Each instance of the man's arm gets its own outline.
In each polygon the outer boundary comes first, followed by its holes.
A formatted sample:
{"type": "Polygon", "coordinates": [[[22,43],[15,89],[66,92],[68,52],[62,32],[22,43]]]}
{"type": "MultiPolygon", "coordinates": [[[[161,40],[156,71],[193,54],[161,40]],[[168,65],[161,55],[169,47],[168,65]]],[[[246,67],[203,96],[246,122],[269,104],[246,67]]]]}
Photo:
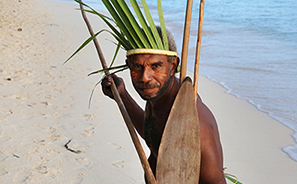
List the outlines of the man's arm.
{"type": "Polygon", "coordinates": [[[134,126],[141,137],[144,137],[143,126],[144,117],[144,113],[143,109],[139,106],[126,90],[123,79],[116,76],[117,75],[112,75],[112,77],[105,77],[102,82],[101,84],[103,93],[113,99],[114,99],[113,95],[111,91],[111,90],[112,78],[115,83],[122,100],[128,113],[134,126]]]}
{"type": "Polygon", "coordinates": [[[200,133],[201,155],[201,163],[200,180],[200,184],[209,184],[207,183],[215,184],[225,184],[226,182],[223,171],[223,156],[222,147],[220,141],[219,133],[217,124],[215,119],[211,111],[207,107],[204,103],[202,103],[201,99],[197,99],[197,106],[199,115],[200,129],[200,133]]]}
{"type": "Polygon", "coordinates": [[[225,184],[226,182],[223,171],[223,168],[220,157],[220,152],[218,148],[212,128],[207,125],[203,124],[205,123],[200,123],[201,155],[201,161],[200,180],[199,184],[225,184]]]}

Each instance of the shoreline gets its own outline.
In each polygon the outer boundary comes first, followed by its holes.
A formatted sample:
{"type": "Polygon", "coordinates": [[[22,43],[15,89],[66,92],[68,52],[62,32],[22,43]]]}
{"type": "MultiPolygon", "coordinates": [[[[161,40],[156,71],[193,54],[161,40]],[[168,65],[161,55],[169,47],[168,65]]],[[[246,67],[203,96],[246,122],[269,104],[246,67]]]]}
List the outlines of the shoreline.
{"type": "MultiPolygon", "coordinates": [[[[2,44],[0,48],[1,54],[1,77],[0,87],[3,92],[0,98],[2,102],[0,114],[0,140],[1,144],[0,157],[1,162],[0,183],[7,183],[109,183],[143,183],[143,172],[139,160],[121,116],[115,103],[103,95],[99,86],[95,92],[90,109],[88,109],[89,96],[93,87],[101,76],[96,75],[89,77],[85,76],[101,67],[92,43],[65,65],[61,65],[89,35],[76,5],[72,3],[56,1],[16,0],[0,2],[1,8],[0,17],[2,21],[0,39],[2,44]],[[68,151],[63,146],[70,140],[69,147],[74,150],[80,150],[82,154],[76,154],[68,151]]],[[[202,99],[211,110],[217,119],[224,151],[224,163],[227,168],[226,172],[237,176],[242,183],[294,183],[297,179],[295,175],[297,164],[281,149],[285,146],[295,143],[292,137],[292,131],[245,101],[227,93],[225,88],[201,75],[199,83],[199,93],[202,99]]],[[[111,42],[112,38],[109,34],[103,34],[98,37],[107,61],[111,59],[115,48],[111,42]]],[[[136,100],[143,107],[144,103],[138,96],[130,82],[128,71],[119,74],[126,82],[127,89],[136,100]]],[[[97,17],[89,16],[95,30],[106,27],[97,17]]],[[[121,51],[116,62],[122,62],[121,58],[125,58],[125,53],[121,51]]],[[[147,154],[148,149],[144,146],[147,154]]]]}
{"type": "Polygon", "coordinates": [[[265,114],[270,118],[276,121],[293,132],[291,135],[294,140],[294,144],[291,144],[287,146],[284,146],[282,150],[283,150],[284,153],[288,154],[288,155],[292,160],[297,162],[297,152],[296,154],[297,148],[297,144],[296,140],[297,132],[291,127],[285,123],[280,120],[279,119],[276,115],[273,114],[269,111],[262,109],[254,102],[249,99],[246,99],[232,92],[232,90],[228,87],[224,85],[219,83],[213,79],[209,77],[202,75],[200,75],[215,83],[219,85],[223,88],[225,89],[225,93],[233,96],[238,99],[246,101],[246,102],[254,107],[259,111],[264,114],[265,114]]]}
{"type": "MultiPolygon", "coordinates": [[[[225,89],[225,93],[229,94],[239,99],[241,99],[245,101],[253,106],[259,111],[265,114],[271,118],[275,120],[287,128],[293,131],[294,133],[290,136],[294,137],[292,138],[296,137],[295,142],[296,144],[291,147],[296,147],[297,145],[297,132],[293,129],[295,128],[291,127],[290,128],[290,123],[288,123],[282,122],[278,116],[273,114],[273,113],[267,110],[261,108],[259,104],[257,104],[250,99],[246,99],[243,97],[233,92],[232,93],[232,89],[229,89],[231,88],[227,86],[218,82],[214,79],[208,76],[202,75],[200,75],[205,77],[211,81],[216,83],[217,84],[221,86],[225,89]]],[[[297,161],[297,156],[290,156],[292,160],[297,161]]],[[[288,154],[292,153],[291,152],[283,151],[286,152],[288,154]]],[[[284,147],[285,150],[288,147],[284,147]]],[[[190,72],[192,72],[191,70],[190,72]]]]}
{"type": "Polygon", "coordinates": [[[244,183],[282,183],[282,176],[290,175],[293,183],[297,179],[293,179],[294,177],[293,172],[290,168],[290,166],[296,168],[297,163],[286,154],[283,150],[284,147],[296,143],[291,135],[292,135],[294,131],[285,126],[265,113],[259,110],[253,105],[247,102],[246,100],[238,98],[232,94],[227,93],[227,89],[205,77],[200,77],[204,80],[198,81],[207,85],[212,85],[211,89],[215,90],[216,92],[207,91],[199,90],[202,99],[212,111],[218,122],[221,135],[221,141],[223,146],[225,165],[227,168],[226,172],[237,176],[239,180],[244,183]],[[227,114],[233,117],[226,117],[225,113],[227,114]],[[243,173],[238,173],[238,170],[245,172],[243,173]],[[249,178],[244,174],[248,172],[249,178]],[[225,104],[227,104],[228,108],[224,108],[225,104]],[[207,97],[209,98],[203,98],[203,96],[207,97]],[[246,166],[253,166],[247,168],[246,166]],[[268,179],[265,177],[271,177],[268,179]]]}

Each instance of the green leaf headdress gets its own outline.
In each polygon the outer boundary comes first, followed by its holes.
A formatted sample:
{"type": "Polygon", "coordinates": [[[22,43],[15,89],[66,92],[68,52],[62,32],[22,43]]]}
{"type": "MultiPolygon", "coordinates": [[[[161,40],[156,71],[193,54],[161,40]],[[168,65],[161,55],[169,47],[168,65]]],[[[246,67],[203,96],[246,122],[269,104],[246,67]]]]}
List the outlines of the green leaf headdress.
{"type": "MultiPolygon", "coordinates": [[[[76,2],[85,6],[91,10],[82,10],[96,15],[97,15],[107,24],[111,31],[107,30],[102,30],[92,36],[88,39],[67,59],[65,63],[69,60],[78,52],[98,35],[102,32],[106,31],[113,35],[118,42],[118,44],[116,52],[112,62],[108,70],[110,70],[119,67],[112,67],[112,65],[120,47],[127,51],[127,56],[135,54],[160,54],[170,56],[177,56],[177,52],[169,51],[167,35],[163,13],[162,7],[161,0],[157,0],[158,4],[158,11],[160,23],[161,31],[161,35],[159,34],[156,26],[151,15],[147,4],[145,0],[140,0],[145,14],[145,18],[136,0],[129,0],[137,17],[139,21],[137,21],[132,12],[124,0],[101,0],[111,15],[112,19],[98,12],[86,4],[78,0],[75,0],[76,2]]],[[[100,70],[92,73],[102,72],[106,70],[100,70]]],[[[123,64],[122,67],[126,67],[123,64]]]]}

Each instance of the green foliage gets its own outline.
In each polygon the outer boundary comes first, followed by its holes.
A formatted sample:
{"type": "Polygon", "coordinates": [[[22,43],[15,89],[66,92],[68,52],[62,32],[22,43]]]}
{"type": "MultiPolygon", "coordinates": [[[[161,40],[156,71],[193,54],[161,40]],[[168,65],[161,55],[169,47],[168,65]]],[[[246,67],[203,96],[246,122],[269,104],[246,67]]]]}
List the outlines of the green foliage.
{"type": "Polygon", "coordinates": [[[230,177],[229,175],[225,174],[225,178],[226,178],[232,182],[236,184],[243,184],[240,182],[236,179],[230,177]]]}
{"type": "Polygon", "coordinates": [[[167,35],[167,31],[166,30],[164,18],[162,9],[162,5],[161,0],[158,0],[158,11],[161,28],[163,41],[163,44],[165,48],[165,50],[169,50],[167,35]]]}
{"type": "Polygon", "coordinates": [[[148,38],[150,45],[151,43],[151,48],[157,48],[157,45],[151,31],[150,30],[150,29],[137,3],[136,0],[132,0],[130,1],[133,8],[144,31],[146,36],[148,38]]]}
{"type": "MultiPolygon", "coordinates": [[[[163,47],[162,42],[158,32],[151,15],[147,4],[145,0],[141,0],[142,4],[147,20],[148,21],[152,32],[154,37],[157,44],[157,48],[155,49],[159,49],[164,50],[164,45],[163,47]]],[[[161,0],[157,0],[159,1],[161,0]]]]}
{"type": "Polygon", "coordinates": [[[111,31],[105,29],[101,30],[89,38],[63,63],[66,63],[87,45],[96,37],[101,33],[105,31],[109,32],[118,42],[116,51],[110,66],[107,70],[98,70],[88,75],[97,73],[104,72],[115,69],[120,69],[117,71],[122,71],[122,69],[127,69],[127,65],[116,66],[118,67],[113,67],[113,64],[120,47],[127,51],[132,49],[143,48],[154,49],[169,50],[167,35],[161,2],[161,0],[158,0],[158,8],[160,23],[162,34],[163,42],[157,30],[147,5],[145,0],[141,0],[142,6],[146,16],[147,22],[136,0],[130,0],[131,4],[136,15],[137,15],[138,21],[135,18],[132,12],[124,0],[102,0],[104,5],[112,16],[112,19],[95,10],[88,5],[78,0],[73,0],[78,3],[90,9],[83,9],[81,10],[98,16],[102,19],[111,30],[111,31]]]}

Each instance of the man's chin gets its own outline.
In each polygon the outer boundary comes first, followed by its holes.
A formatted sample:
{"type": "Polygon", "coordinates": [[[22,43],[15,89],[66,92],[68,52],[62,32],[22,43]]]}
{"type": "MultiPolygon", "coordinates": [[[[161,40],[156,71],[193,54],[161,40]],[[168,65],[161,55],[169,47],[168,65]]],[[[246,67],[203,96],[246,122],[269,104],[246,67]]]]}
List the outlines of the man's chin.
{"type": "Polygon", "coordinates": [[[142,99],[148,101],[156,100],[157,98],[156,99],[157,95],[152,95],[148,94],[141,90],[142,91],[137,91],[137,92],[142,99]]]}
{"type": "Polygon", "coordinates": [[[143,100],[148,101],[150,101],[150,97],[144,96],[140,96],[143,100]]]}
{"type": "Polygon", "coordinates": [[[149,101],[154,101],[160,98],[162,96],[160,95],[153,95],[155,96],[147,95],[141,95],[140,93],[140,97],[144,100],[149,101]]]}
{"type": "Polygon", "coordinates": [[[155,98],[155,97],[150,95],[138,92],[139,96],[144,100],[150,101],[150,100],[155,98]]]}

